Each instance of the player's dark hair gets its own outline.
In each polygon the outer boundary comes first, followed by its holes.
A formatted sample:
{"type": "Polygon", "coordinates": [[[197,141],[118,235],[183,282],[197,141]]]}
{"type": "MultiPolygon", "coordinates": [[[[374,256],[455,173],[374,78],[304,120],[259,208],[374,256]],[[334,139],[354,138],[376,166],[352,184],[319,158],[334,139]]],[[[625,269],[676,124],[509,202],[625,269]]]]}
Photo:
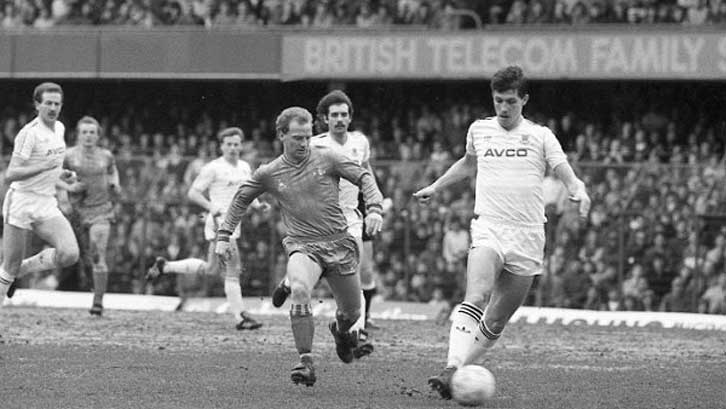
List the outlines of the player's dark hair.
{"type": "Polygon", "coordinates": [[[63,91],[60,85],[50,82],[45,82],[36,86],[33,93],[33,100],[38,103],[42,102],[43,93],[49,92],[52,93],[59,93],[61,96],[61,101],[63,98],[63,91]]]}
{"type": "Polygon", "coordinates": [[[278,136],[281,136],[289,131],[289,126],[292,121],[295,121],[301,124],[312,123],[312,114],[305,108],[295,106],[287,108],[280,113],[276,120],[276,131],[278,136]]]}
{"type": "Polygon", "coordinates": [[[223,143],[225,138],[233,136],[239,136],[242,141],[245,137],[242,129],[238,127],[229,127],[220,131],[217,136],[218,137],[218,141],[221,145],[223,143]]]}
{"type": "Polygon", "coordinates": [[[520,98],[528,94],[528,82],[521,67],[517,66],[508,66],[496,72],[491,79],[490,86],[492,92],[505,92],[511,90],[515,90],[520,98]]]}
{"type": "Polygon", "coordinates": [[[94,117],[90,116],[86,115],[88,116],[83,116],[78,122],[75,129],[79,130],[81,124],[92,124],[96,126],[99,137],[101,133],[101,128],[100,124],[94,117]]]}
{"type": "Polygon", "coordinates": [[[339,90],[334,90],[322,97],[317,106],[316,112],[319,118],[324,118],[328,116],[329,112],[329,108],[331,105],[342,104],[346,104],[349,109],[349,114],[352,118],[353,114],[353,105],[351,99],[343,91],[339,90]]]}

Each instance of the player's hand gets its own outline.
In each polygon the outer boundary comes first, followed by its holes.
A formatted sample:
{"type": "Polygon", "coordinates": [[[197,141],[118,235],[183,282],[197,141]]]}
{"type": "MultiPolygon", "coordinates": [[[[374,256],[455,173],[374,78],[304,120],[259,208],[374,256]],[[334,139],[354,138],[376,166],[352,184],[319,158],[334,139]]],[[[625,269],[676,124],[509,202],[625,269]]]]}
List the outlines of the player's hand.
{"type": "Polygon", "coordinates": [[[230,259],[231,255],[231,246],[229,241],[217,240],[215,248],[215,253],[219,258],[221,262],[226,263],[230,259]]]}
{"type": "Polygon", "coordinates": [[[383,220],[382,216],[378,213],[373,212],[368,214],[365,218],[365,222],[366,232],[369,236],[374,236],[380,232],[383,224],[383,220]]]}
{"type": "Polygon", "coordinates": [[[109,189],[111,193],[112,194],[117,197],[121,195],[121,189],[119,185],[114,183],[110,183],[112,184],[109,184],[109,189]]]}
{"type": "Polygon", "coordinates": [[[414,197],[418,199],[420,203],[425,203],[429,202],[432,197],[436,194],[436,189],[432,186],[434,185],[430,185],[414,193],[413,196],[414,197]]]}
{"type": "Polygon", "coordinates": [[[85,190],[85,185],[84,183],[75,181],[77,182],[71,183],[69,183],[68,186],[67,190],[72,193],[79,193],[85,190]]]}
{"type": "Polygon", "coordinates": [[[60,176],[59,175],[60,180],[68,184],[72,184],[76,182],[78,179],[77,180],[77,175],[74,171],[66,169],[62,169],[60,176]]]}
{"type": "Polygon", "coordinates": [[[209,210],[210,215],[213,217],[217,217],[222,215],[225,209],[220,206],[216,205],[212,205],[209,210]]]}
{"type": "Polygon", "coordinates": [[[257,208],[261,213],[266,214],[270,212],[272,208],[272,207],[269,203],[265,202],[260,202],[260,204],[258,208],[257,208]]]}
{"type": "Polygon", "coordinates": [[[579,207],[579,216],[583,219],[587,219],[591,205],[591,200],[584,187],[580,189],[576,193],[569,196],[569,199],[573,202],[578,203],[579,207]]]}

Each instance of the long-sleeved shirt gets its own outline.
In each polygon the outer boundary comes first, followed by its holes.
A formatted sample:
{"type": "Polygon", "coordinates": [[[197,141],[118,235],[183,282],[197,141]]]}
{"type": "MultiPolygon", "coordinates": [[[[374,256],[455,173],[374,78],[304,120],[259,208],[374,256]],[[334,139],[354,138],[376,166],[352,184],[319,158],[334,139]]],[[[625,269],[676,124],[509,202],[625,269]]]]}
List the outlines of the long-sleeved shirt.
{"type": "Polygon", "coordinates": [[[252,201],[261,194],[267,192],[277,199],[281,208],[282,220],[288,236],[307,240],[328,237],[347,231],[347,223],[340,206],[339,197],[339,181],[343,178],[357,185],[362,191],[368,212],[381,212],[382,195],[378,188],[372,175],[365,169],[336,151],[323,147],[311,146],[309,156],[299,163],[292,163],[283,154],[271,162],[258,168],[250,179],[239,187],[227,212],[225,219],[218,232],[219,239],[226,239],[236,227],[252,201]]]}

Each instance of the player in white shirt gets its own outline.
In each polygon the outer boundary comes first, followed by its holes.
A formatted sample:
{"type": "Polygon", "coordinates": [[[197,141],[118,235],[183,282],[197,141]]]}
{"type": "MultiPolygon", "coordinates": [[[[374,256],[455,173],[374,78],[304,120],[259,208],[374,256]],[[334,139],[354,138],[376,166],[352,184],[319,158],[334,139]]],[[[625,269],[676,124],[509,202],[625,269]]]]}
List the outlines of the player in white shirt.
{"type": "MultiPolygon", "coordinates": [[[[192,258],[170,261],[159,256],[147,274],[147,279],[153,279],[164,273],[218,275],[224,268],[224,288],[229,311],[237,321],[236,330],[254,330],[263,326],[243,310],[243,303],[240,284],[241,262],[237,246],[231,246],[232,256],[228,263],[220,263],[220,259],[214,252],[217,230],[239,186],[251,177],[252,170],[249,164],[240,158],[240,151],[244,133],[240,128],[233,127],[222,130],[218,135],[222,156],[204,165],[189,190],[188,197],[191,201],[207,210],[204,233],[206,239],[209,243],[207,260],[192,258]],[[204,195],[208,191],[208,197],[204,195]]],[[[232,236],[236,239],[240,237],[239,225],[232,236]]],[[[267,206],[256,203],[256,207],[267,206]]]]}
{"type": "Polygon", "coordinates": [[[583,182],[577,178],[568,162],[559,142],[550,129],[534,124],[522,116],[522,109],[528,100],[527,81],[520,67],[510,66],[495,73],[490,84],[496,116],[473,122],[468,130],[465,156],[453,164],[437,181],[413,194],[422,202],[426,202],[441,189],[466,177],[476,174],[475,217],[471,224],[472,241],[467,268],[467,279],[465,299],[453,314],[446,367],[442,373],[429,379],[429,384],[444,398],[451,399],[450,384],[451,377],[458,367],[477,362],[488,348],[492,347],[501,334],[506,324],[525,299],[535,276],[541,274],[545,240],[543,184],[545,170],[549,166],[568,189],[571,200],[578,203],[580,215],[585,218],[589,211],[590,201],[583,182]]]}
{"type": "Polygon", "coordinates": [[[57,188],[75,191],[79,186],[72,171],[63,171],[62,166],[66,149],[64,124],[57,120],[62,108],[63,98],[62,88],[54,83],[42,83],[35,88],[33,97],[38,116],[22,128],[16,137],[12,156],[6,172],[6,179],[10,186],[3,203],[3,263],[0,269],[0,306],[15,278],[30,273],[49,270],[74,264],[79,258],[79,248],[70,223],[60,211],[55,197],[57,188]],[[27,235],[32,232],[52,246],[25,260],[25,246],[27,235]]]}
{"type": "MultiPolygon", "coordinates": [[[[335,90],[322,97],[317,106],[317,113],[320,120],[327,126],[328,131],[313,137],[311,141],[311,146],[320,146],[338,150],[345,156],[374,174],[370,165],[370,146],[367,137],[359,131],[348,131],[353,115],[353,105],[351,100],[343,91],[335,90]]],[[[361,316],[351,329],[359,332],[358,346],[354,351],[355,358],[360,358],[373,352],[373,346],[368,340],[368,334],[365,330],[366,325],[369,321],[366,311],[370,309],[370,301],[376,290],[376,282],[372,268],[360,268],[365,265],[370,267],[370,263],[361,263],[364,259],[372,257],[372,247],[370,241],[367,246],[363,240],[364,233],[363,216],[359,209],[359,198],[360,190],[356,185],[342,178],[339,183],[339,201],[348,226],[348,231],[355,239],[358,245],[359,253],[358,271],[360,276],[362,292],[361,297],[361,316]]],[[[288,279],[284,278],[273,291],[273,305],[278,308],[283,304],[290,292],[288,279]]]]}

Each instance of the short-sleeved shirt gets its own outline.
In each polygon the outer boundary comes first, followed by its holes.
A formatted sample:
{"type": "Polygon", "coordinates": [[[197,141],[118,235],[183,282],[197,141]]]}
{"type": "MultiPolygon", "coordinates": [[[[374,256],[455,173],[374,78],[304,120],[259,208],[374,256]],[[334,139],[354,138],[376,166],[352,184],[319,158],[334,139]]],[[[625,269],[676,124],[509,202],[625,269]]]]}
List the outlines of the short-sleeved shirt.
{"type": "Polygon", "coordinates": [[[466,148],[467,154],[476,156],[477,164],[475,212],[478,216],[494,222],[506,222],[519,225],[540,225],[545,222],[544,207],[543,180],[547,166],[554,168],[567,160],[559,142],[550,130],[523,118],[518,126],[509,131],[500,126],[495,116],[471,123],[468,131],[466,148]]]}
{"type": "MultiPolygon", "coordinates": [[[[357,131],[347,132],[346,142],[342,145],[328,133],[321,134],[315,137],[311,141],[311,145],[326,147],[333,149],[339,149],[342,154],[357,164],[362,165],[370,160],[370,147],[369,142],[365,135],[357,131]]],[[[340,201],[341,207],[345,210],[354,210],[358,208],[359,189],[358,186],[344,179],[340,179],[340,201]]]]}
{"type": "Polygon", "coordinates": [[[111,197],[109,188],[111,181],[110,177],[114,172],[116,166],[114,156],[109,150],[97,147],[89,151],[79,146],[75,146],[68,149],[65,157],[64,166],[68,169],[73,170],[76,174],[79,181],[85,185],[85,191],[76,194],[72,193],[69,196],[75,204],[84,207],[90,207],[102,205],[111,202],[111,197]]]}
{"type": "Polygon", "coordinates": [[[209,200],[212,204],[219,206],[226,210],[233,198],[239,186],[250,178],[252,174],[251,166],[246,161],[239,159],[235,166],[223,157],[220,157],[204,165],[192,184],[192,188],[196,189],[203,192],[208,190],[209,200]]]}
{"type": "Polygon", "coordinates": [[[16,137],[14,143],[13,155],[28,161],[28,164],[35,165],[40,163],[49,162],[56,166],[23,180],[19,180],[11,183],[10,188],[19,191],[25,191],[48,196],[54,196],[56,192],[56,182],[61,174],[66,149],[65,136],[65,126],[60,121],[56,121],[53,130],[44,124],[40,118],[36,117],[22,128],[16,137]]]}
{"type": "MultiPolygon", "coordinates": [[[[342,176],[352,182],[360,180],[367,171],[335,150],[311,145],[309,156],[299,163],[292,163],[283,154],[271,162],[258,168],[250,179],[241,186],[221,229],[227,231],[233,231],[241,216],[253,199],[264,192],[270,193],[279,203],[281,210],[283,223],[289,237],[310,240],[328,237],[344,233],[347,229],[347,223],[339,203],[339,184],[342,176]]],[[[382,199],[380,192],[376,190],[370,201],[379,207],[382,199]]]]}

